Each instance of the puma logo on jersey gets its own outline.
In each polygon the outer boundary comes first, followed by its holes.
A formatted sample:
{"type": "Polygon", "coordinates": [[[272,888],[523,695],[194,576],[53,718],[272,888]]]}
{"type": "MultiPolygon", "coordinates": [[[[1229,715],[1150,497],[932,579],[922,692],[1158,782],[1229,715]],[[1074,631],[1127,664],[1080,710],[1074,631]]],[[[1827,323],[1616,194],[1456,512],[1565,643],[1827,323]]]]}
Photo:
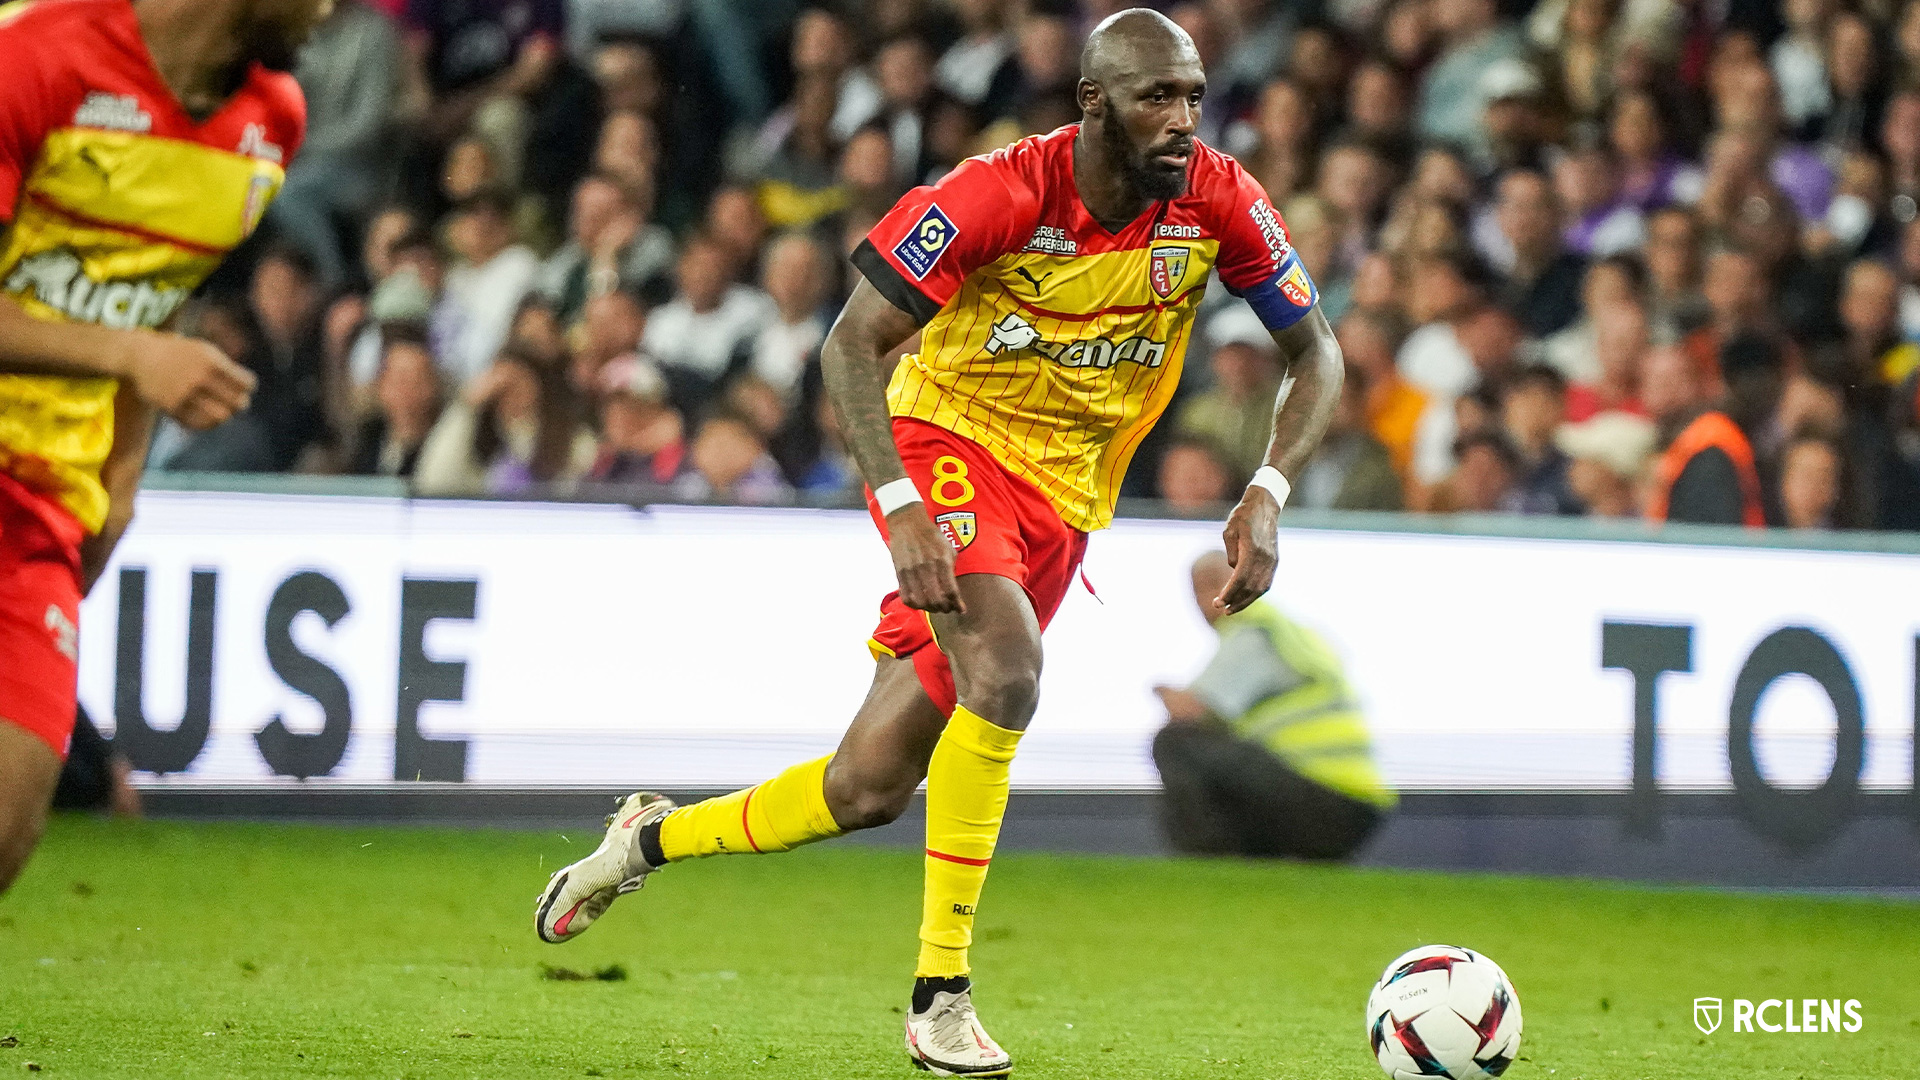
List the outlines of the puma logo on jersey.
{"type": "Polygon", "coordinates": [[[1122,362],[1132,362],[1148,367],[1159,367],[1164,359],[1167,344],[1142,337],[1132,337],[1116,343],[1108,338],[1081,339],[1069,342],[1055,342],[1044,340],[1037,329],[1016,313],[1009,313],[994,325],[984,348],[988,355],[998,355],[1004,351],[1031,350],[1062,366],[1107,368],[1122,362]]]}
{"type": "Polygon", "coordinates": [[[4,291],[15,294],[31,293],[34,299],[73,321],[97,324],[118,329],[160,326],[187,297],[188,290],[176,287],[157,287],[147,281],[99,281],[86,273],[81,259],[68,248],[38,253],[21,261],[5,281],[4,291]]]}
{"type": "Polygon", "coordinates": [[[1029,282],[1037,295],[1040,290],[1045,279],[1053,275],[1051,271],[1036,278],[1030,271],[1023,267],[1015,267],[1014,272],[1029,282]]]}

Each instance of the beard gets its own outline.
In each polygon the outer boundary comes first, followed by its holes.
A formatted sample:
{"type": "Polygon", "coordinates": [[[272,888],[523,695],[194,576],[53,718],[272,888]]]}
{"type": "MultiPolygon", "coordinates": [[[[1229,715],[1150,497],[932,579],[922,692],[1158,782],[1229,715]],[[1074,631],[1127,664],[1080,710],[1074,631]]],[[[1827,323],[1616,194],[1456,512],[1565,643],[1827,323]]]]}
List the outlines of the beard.
{"type": "Polygon", "coordinates": [[[286,27],[256,22],[242,30],[241,51],[242,59],[253,61],[270,70],[278,72],[292,72],[297,63],[299,50],[304,40],[296,41],[286,27]]]}
{"type": "Polygon", "coordinates": [[[1173,146],[1150,147],[1143,151],[1135,148],[1120,125],[1110,119],[1102,127],[1102,136],[1109,159],[1118,165],[1125,181],[1139,195],[1153,201],[1170,200],[1185,194],[1188,186],[1188,166],[1171,167],[1156,160],[1154,155],[1169,152],[1173,146]]]}

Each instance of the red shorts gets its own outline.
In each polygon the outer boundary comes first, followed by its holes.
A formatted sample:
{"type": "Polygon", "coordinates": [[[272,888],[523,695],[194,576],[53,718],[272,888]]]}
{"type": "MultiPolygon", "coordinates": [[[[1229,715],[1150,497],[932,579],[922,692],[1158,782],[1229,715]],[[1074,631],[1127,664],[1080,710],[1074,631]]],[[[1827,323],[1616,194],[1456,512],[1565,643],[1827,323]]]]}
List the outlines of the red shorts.
{"type": "Polygon", "coordinates": [[[78,623],[81,594],[79,547],[86,535],[83,527],[61,508],[0,473],[0,719],[28,730],[65,758],[76,716],[78,623]]]}
{"type": "MultiPolygon", "coordinates": [[[[1051,503],[1030,482],[1009,472],[981,446],[949,431],[917,419],[894,418],[893,431],[904,465],[940,530],[956,548],[955,575],[994,574],[1012,579],[1026,590],[1042,629],[1047,627],[1065,597],[1085,554],[1087,534],[1064,523],[1051,503]]],[[[896,590],[882,600],[880,622],[869,644],[875,655],[911,659],[928,694],[944,715],[950,715],[958,700],[948,659],[936,645],[927,613],[906,607],[896,590]]],[[[884,539],[887,534],[886,521],[868,491],[868,508],[884,539]]]]}

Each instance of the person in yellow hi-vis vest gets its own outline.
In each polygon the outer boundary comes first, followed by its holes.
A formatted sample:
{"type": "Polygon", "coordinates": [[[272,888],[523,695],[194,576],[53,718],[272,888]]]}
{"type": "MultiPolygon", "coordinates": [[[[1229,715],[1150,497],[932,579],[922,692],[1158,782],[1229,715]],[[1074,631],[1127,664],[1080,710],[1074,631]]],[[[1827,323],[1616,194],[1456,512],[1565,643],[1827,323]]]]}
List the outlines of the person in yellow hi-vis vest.
{"type": "Polygon", "coordinates": [[[1153,756],[1163,782],[1163,821],[1170,843],[1179,851],[1195,854],[1341,859],[1352,855],[1397,804],[1397,797],[1376,768],[1363,716],[1337,656],[1320,636],[1292,621],[1265,599],[1236,614],[1226,614],[1212,603],[1232,571],[1223,553],[1211,552],[1193,564],[1192,579],[1197,605],[1220,636],[1220,647],[1201,674],[1187,688],[1155,687],[1170,717],[1153,742],[1153,756]]]}

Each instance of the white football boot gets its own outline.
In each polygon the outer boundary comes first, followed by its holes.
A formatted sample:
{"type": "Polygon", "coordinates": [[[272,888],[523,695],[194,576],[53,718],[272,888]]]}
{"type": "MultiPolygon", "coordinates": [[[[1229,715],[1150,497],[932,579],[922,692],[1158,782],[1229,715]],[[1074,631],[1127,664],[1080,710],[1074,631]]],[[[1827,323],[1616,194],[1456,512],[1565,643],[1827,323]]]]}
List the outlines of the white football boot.
{"type": "Polygon", "coordinates": [[[1006,1077],[1012,1072],[1012,1058],[984,1030],[975,1013],[968,988],[957,993],[941,991],[934,994],[930,1007],[923,1013],[908,1012],[905,1023],[905,1041],[907,1050],[914,1065],[937,1076],[952,1077],[1006,1077]]]}
{"type": "Polygon", "coordinates": [[[647,875],[657,870],[641,856],[638,841],[641,829],[665,816],[677,804],[660,794],[643,791],[627,796],[608,819],[605,838],[592,854],[554,873],[536,901],[536,928],[543,942],[562,943],[584,932],[619,896],[642,888],[647,875]]]}

